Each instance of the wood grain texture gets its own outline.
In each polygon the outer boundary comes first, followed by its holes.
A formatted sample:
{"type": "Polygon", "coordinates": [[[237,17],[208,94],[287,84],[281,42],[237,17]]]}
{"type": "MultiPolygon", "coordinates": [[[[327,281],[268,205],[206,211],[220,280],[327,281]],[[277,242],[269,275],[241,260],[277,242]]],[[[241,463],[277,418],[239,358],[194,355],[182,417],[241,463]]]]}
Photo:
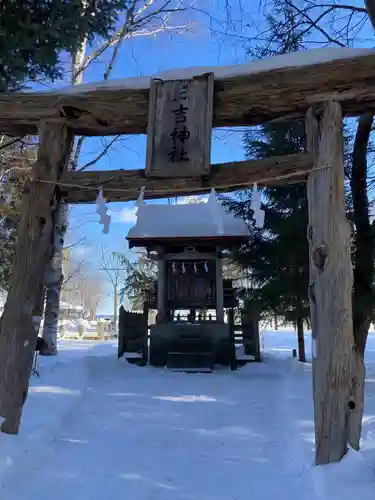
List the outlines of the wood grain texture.
{"type": "Polygon", "coordinates": [[[312,161],[309,155],[302,153],[298,154],[267,158],[259,160],[250,160],[212,165],[210,177],[205,180],[200,177],[190,178],[178,178],[160,179],[146,178],[144,169],[138,170],[89,171],[83,172],[68,172],[62,175],[60,179],[61,195],[67,203],[80,203],[95,202],[99,187],[103,187],[104,195],[108,201],[128,201],[135,200],[138,196],[142,186],[146,186],[145,199],[152,199],[208,193],[213,187],[220,191],[228,191],[250,187],[255,181],[262,185],[266,179],[268,185],[290,182],[302,182],[306,180],[306,174],[312,167],[312,161]]]}
{"type": "MultiPolygon", "coordinates": [[[[213,127],[256,125],[272,120],[304,117],[309,107],[315,103],[331,100],[340,102],[345,115],[354,116],[369,110],[375,110],[375,67],[373,54],[299,67],[283,68],[230,78],[216,78],[214,86],[213,127]]],[[[123,89],[109,88],[68,94],[51,92],[42,93],[30,92],[24,93],[0,94],[0,132],[16,135],[33,134],[37,133],[37,123],[46,120],[67,124],[79,135],[97,136],[146,133],[147,129],[149,106],[149,89],[123,89]]]]}
{"type": "Polygon", "coordinates": [[[163,178],[170,177],[191,177],[208,176],[210,167],[212,121],[213,81],[213,73],[187,80],[169,81],[152,80],[150,94],[146,166],[146,176],[163,178]]]}
{"type": "Polygon", "coordinates": [[[63,125],[47,123],[41,126],[38,158],[32,169],[32,180],[27,181],[22,198],[21,212],[18,229],[18,240],[13,264],[9,291],[0,326],[0,415],[5,418],[1,431],[14,434],[18,432],[23,405],[27,396],[30,372],[38,333],[33,325],[33,316],[48,263],[52,253],[53,213],[56,202],[55,195],[56,182],[61,172],[67,168],[74,135],[63,125]],[[49,183],[38,182],[45,180],[49,183]]]}
{"type": "Polygon", "coordinates": [[[308,235],[310,251],[310,292],[312,327],[314,348],[313,365],[313,377],[316,447],[316,464],[324,464],[339,461],[346,454],[350,437],[351,427],[357,431],[361,423],[358,419],[357,408],[350,409],[350,404],[361,405],[353,391],[358,374],[354,345],[352,314],[352,299],[353,277],[351,257],[351,230],[345,214],[342,114],[340,104],[336,102],[328,102],[309,110],[306,118],[309,150],[314,159],[315,172],[309,174],[307,185],[309,208],[309,222],[308,235]]]}

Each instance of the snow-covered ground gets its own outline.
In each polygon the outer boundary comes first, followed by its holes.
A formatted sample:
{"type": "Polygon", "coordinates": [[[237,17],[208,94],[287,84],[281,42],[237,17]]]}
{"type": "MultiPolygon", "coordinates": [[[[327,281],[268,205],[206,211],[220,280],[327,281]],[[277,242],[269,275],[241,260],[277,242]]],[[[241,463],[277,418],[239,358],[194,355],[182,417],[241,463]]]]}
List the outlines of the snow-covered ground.
{"type": "Polygon", "coordinates": [[[370,335],[367,356],[366,414],[364,420],[362,452],[352,452],[338,465],[317,468],[313,466],[314,454],[311,385],[311,366],[298,364],[290,355],[296,344],[294,332],[264,332],[262,341],[266,353],[264,363],[249,365],[235,372],[222,370],[209,374],[182,374],[149,367],[136,367],[116,358],[116,347],[113,342],[61,341],[59,357],[41,359],[40,377],[34,377],[24,413],[21,433],[18,437],[0,435],[0,500],[24,500],[35,497],[39,500],[95,500],[125,498],[141,500],[246,500],[252,496],[260,500],[297,498],[301,500],[331,500],[373,499],[375,487],[375,334],[370,335]]]}

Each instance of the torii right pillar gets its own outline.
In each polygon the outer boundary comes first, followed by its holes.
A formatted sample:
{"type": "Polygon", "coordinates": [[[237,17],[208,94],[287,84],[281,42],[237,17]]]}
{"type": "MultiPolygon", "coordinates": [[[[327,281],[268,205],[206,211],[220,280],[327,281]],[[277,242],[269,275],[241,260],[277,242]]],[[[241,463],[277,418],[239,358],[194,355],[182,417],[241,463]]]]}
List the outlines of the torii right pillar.
{"type": "Polygon", "coordinates": [[[353,331],[352,304],[353,275],[351,257],[351,228],[346,217],[345,203],[342,111],[339,103],[330,101],[310,108],[306,117],[306,125],[308,148],[313,157],[313,170],[309,175],[307,186],[309,209],[308,235],[310,254],[310,281],[309,292],[311,313],[313,364],[313,386],[316,452],[316,465],[339,462],[347,452],[349,445],[358,451],[361,431],[361,424],[363,412],[364,366],[362,360],[356,356],[353,331]]]}

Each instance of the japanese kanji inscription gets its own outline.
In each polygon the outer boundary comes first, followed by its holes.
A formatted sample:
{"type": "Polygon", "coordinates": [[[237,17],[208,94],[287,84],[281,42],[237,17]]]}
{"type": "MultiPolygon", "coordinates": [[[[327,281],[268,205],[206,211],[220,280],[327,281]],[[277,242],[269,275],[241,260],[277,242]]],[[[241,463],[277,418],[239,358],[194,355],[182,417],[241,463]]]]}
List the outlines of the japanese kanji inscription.
{"type": "Polygon", "coordinates": [[[209,175],[212,125],[213,91],[214,78],[212,73],[185,80],[166,81],[156,80],[151,81],[146,168],[146,175],[150,177],[203,177],[209,175]]]}

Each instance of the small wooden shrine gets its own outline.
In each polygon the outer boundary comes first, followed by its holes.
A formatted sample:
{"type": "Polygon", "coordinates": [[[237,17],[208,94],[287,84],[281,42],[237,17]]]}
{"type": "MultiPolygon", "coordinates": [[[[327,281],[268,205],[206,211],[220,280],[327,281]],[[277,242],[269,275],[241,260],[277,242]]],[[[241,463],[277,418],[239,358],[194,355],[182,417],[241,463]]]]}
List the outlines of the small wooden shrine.
{"type": "Polygon", "coordinates": [[[149,306],[157,308],[157,323],[150,328],[150,339],[149,358],[152,365],[195,370],[212,370],[215,364],[229,366],[235,360],[235,348],[232,328],[225,320],[225,311],[234,308],[237,303],[231,281],[223,279],[222,263],[223,251],[245,242],[249,237],[249,230],[245,222],[225,212],[212,191],[206,203],[167,205],[169,204],[142,204],[137,210],[137,223],[129,232],[127,237],[130,247],[144,247],[158,263],[158,274],[156,290],[149,298],[149,306]]]}

